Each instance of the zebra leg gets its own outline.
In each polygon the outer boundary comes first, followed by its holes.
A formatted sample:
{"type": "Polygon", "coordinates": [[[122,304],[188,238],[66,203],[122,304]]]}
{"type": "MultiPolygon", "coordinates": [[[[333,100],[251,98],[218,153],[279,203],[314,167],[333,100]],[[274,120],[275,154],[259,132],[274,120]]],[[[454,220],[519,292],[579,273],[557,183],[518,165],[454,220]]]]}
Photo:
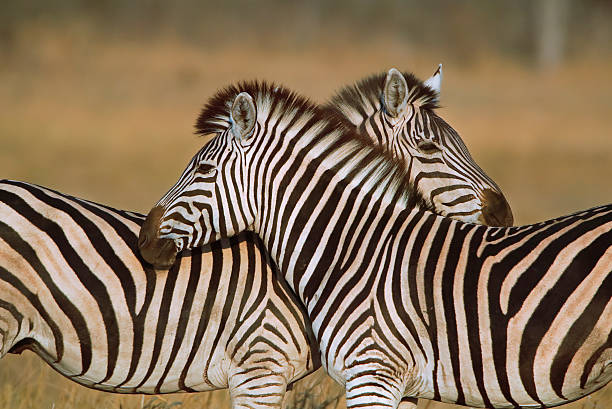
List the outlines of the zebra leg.
{"type": "Polygon", "coordinates": [[[287,386],[287,381],[284,375],[269,373],[253,373],[253,371],[247,371],[230,376],[229,385],[232,409],[281,409],[283,404],[287,386]]]}
{"type": "Polygon", "coordinates": [[[416,409],[417,407],[417,403],[418,399],[417,398],[409,397],[403,397],[398,407],[398,409],[416,409]]]}
{"type": "MultiPolygon", "coordinates": [[[[381,378],[375,375],[369,374],[368,375],[358,376],[346,382],[346,401],[347,409],[368,407],[370,409],[394,409],[399,407],[403,392],[398,385],[391,383],[389,377],[381,378]]],[[[405,406],[401,409],[412,409],[417,406],[405,406]]],[[[409,405],[413,403],[408,401],[409,405]]]]}

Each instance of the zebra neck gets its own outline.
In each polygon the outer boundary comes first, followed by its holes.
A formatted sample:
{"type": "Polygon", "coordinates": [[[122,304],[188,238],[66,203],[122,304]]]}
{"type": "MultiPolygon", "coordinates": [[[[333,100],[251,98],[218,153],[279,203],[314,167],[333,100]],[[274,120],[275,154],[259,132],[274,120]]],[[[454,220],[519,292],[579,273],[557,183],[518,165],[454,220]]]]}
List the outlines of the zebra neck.
{"type": "Polygon", "coordinates": [[[268,177],[269,182],[260,201],[263,205],[256,229],[287,281],[302,301],[306,304],[322,291],[334,271],[339,271],[347,260],[345,256],[353,251],[359,252],[359,247],[369,240],[368,236],[376,226],[391,225],[398,218],[405,218],[415,208],[409,197],[397,188],[400,184],[385,159],[372,161],[369,157],[371,150],[353,150],[345,145],[343,150],[322,151],[318,156],[313,153],[304,154],[299,166],[288,168],[284,175],[276,178],[268,177]]]}
{"type": "Polygon", "coordinates": [[[266,222],[274,218],[278,210],[282,213],[290,212],[301,204],[296,202],[323,200],[338,190],[345,192],[355,192],[363,200],[381,200],[387,204],[396,204],[402,208],[430,208],[411,184],[407,168],[387,150],[360,135],[336,128],[334,123],[301,123],[286,130],[276,123],[276,137],[272,137],[263,151],[265,155],[251,158],[251,163],[258,163],[251,174],[256,175],[255,185],[263,187],[256,193],[255,205],[261,219],[259,225],[269,228],[266,222]]]}
{"type": "Polygon", "coordinates": [[[299,284],[302,275],[310,275],[306,270],[310,267],[309,259],[318,256],[331,268],[340,260],[328,258],[329,249],[324,245],[327,241],[339,234],[350,224],[359,235],[371,227],[380,216],[378,209],[391,219],[397,213],[416,208],[423,208],[425,203],[410,184],[406,169],[394,158],[385,153],[381,148],[332,122],[304,120],[269,122],[267,129],[274,129],[266,138],[265,146],[257,148],[248,162],[253,164],[251,185],[258,187],[253,202],[256,212],[255,230],[263,240],[267,248],[295,290],[305,283],[299,284]]]}

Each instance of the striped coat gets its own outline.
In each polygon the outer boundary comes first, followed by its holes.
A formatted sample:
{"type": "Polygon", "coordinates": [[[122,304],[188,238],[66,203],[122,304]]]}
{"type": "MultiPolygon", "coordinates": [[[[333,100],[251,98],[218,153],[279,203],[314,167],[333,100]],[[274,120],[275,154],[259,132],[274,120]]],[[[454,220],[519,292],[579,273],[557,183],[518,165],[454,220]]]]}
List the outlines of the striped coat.
{"type": "MultiPolygon", "coordinates": [[[[486,407],[542,407],[562,404],[598,390],[612,378],[612,206],[604,206],[531,226],[513,228],[479,226],[441,217],[409,184],[404,170],[386,151],[364,143],[349,130],[342,129],[322,110],[288,91],[263,84],[244,85],[219,92],[199,118],[203,130],[217,135],[194,156],[176,185],[170,189],[149,214],[140,233],[159,240],[173,240],[177,249],[194,248],[247,229],[257,232],[289,284],[306,307],[321,352],[323,365],[332,377],[347,387],[347,407],[396,407],[402,397],[409,396],[486,407]]],[[[175,255],[169,250],[163,257],[170,259],[175,255]]]]}
{"type": "Polygon", "coordinates": [[[122,393],[159,393],[203,391],[229,387],[234,407],[276,407],[280,405],[287,384],[298,379],[319,367],[318,354],[311,344],[309,324],[290,290],[276,277],[275,268],[261,248],[261,241],[251,233],[215,243],[205,249],[185,253],[170,270],[155,270],[141,259],[137,250],[138,233],[143,220],[141,215],[111,208],[23,182],[0,181],[0,255],[0,355],[30,349],[67,378],[91,388],[122,393]]]}

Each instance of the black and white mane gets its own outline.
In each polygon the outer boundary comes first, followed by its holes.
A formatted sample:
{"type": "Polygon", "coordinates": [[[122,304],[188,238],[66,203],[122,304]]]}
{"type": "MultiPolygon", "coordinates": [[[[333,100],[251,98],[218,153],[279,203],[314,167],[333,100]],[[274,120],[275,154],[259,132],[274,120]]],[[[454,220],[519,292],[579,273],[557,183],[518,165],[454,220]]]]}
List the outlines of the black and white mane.
{"type": "MultiPolygon", "coordinates": [[[[352,118],[356,113],[361,118],[370,117],[376,112],[382,109],[384,105],[382,101],[383,90],[387,73],[383,73],[375,74],[359,81],[355,84],[341,88],[330,100],[328,107],[335,109],[343,113],[344,118],[352,118]]],[[[408,87],[408,103],[418,105],[423,109],[432,111],[439,107],[438,100],[439,96],[438,93],[426,85],[411,73],[403,71],[403,75],[406,80],[408,87]]]]}
{"type": "MultiPolygon", "coordinates": [[[[280,85],[263,81],[246,81],[230,85],[218,91],[204,106],[196,122],[195,133],[200,135],[219,134],[228,130],[232,124],[230,116],[232,104],[240,92],[247,92],[253,99],[258,112],[259,122],[265,136],[272,131],[270,124],[277,123],[282,120],[288,121],[292,124],[306,122],[311,125],[317,124],[320,130],[314,139],[335,135],[330,148],[334,150],[348,149],[347,160],[358,153],[361,168],[371,169],[378,186],[390,186],[397,195],[397,199],[405,200],[407,209],[415,208],[433,210],[432,206],[422,197],[410,181],[405,165],[382,146],[372,143],[371,139],[357,132],[329,106],[319,106],[307,98],[280,85]]],[[[429,89],[428,98],[434,98],[434,92],[429,89]]],[[[428,91],[425,86],[418,95],[428,91]]]]}

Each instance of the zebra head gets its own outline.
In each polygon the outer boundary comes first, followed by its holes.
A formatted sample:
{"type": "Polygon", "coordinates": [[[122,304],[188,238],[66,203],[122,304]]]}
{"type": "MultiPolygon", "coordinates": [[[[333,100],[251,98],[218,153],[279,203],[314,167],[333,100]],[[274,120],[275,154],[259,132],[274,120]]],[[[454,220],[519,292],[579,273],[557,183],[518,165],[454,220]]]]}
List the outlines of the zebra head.
{"type": "Polygon", "coordinates": [[[441,88],[442,70],[440,65],[432,77],[423,82],[408,73],[402,73],[393,67],[384,75],[376,75],[361,81],[354,86],[347,87],[338,92],[328,105],[348,125],[356,128],[360,134],[371,138],[373,143],[381,145],[406,165],[412,183],[423,197],[429,200],[436,213],[468,222],[497,226],[510,226],[514,222],[511,209],[500,189],[475,162],[457,132],[435,113],[438,103],[441,88]]]}
{"type": "Polygon", "coordinates": [[[141,254],[146,261],[157,267],[168,267],[173,264],[177,254],[183,249],[202,246],[225,237],[232,236],[248,228],[254,221],[253,205],[244,194],[244,162],[257,130],[257,112],[253,99],[248,93],[242,92],[237,95],[230,109],[229,118],[219,119],[221,127],[227,126],[211,140],[193,157],[175,185],[162,197],[149,213],[140,231],[138,244],[141,254]],[[231,187],[220,190],[219,186],[231,187]],[[232,208],[227,208],[228,203],[232,203],[232,208]],[[173,241],[174,246],[166,245],[173,241]]]}

